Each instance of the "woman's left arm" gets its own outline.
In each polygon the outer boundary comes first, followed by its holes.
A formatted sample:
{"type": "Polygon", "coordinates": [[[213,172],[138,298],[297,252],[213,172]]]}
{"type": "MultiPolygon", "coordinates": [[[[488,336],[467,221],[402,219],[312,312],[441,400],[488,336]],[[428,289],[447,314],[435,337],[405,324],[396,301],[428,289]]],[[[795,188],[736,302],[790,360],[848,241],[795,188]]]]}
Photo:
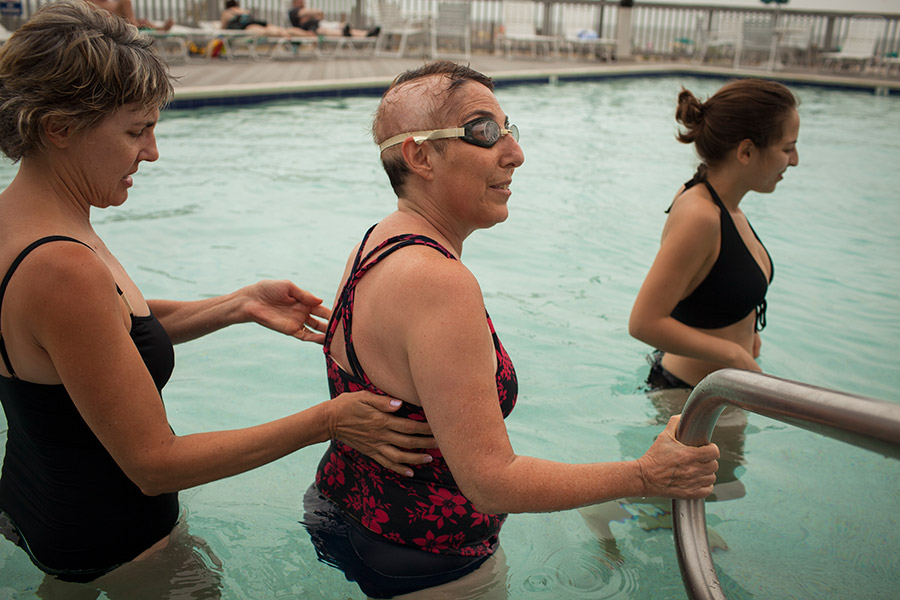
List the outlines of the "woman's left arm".
{"type": "Polygon", "coordinates": [[[297,339],[323,344],[324,332],[331,314],[330,309],[323,305],[321,299],[286,280],[263,280],[226,295],[194,301],[147,300],[150,309],[163,325],[172,341],[176,344],[192,340],[237,323],[254,322],[297,339]]]}

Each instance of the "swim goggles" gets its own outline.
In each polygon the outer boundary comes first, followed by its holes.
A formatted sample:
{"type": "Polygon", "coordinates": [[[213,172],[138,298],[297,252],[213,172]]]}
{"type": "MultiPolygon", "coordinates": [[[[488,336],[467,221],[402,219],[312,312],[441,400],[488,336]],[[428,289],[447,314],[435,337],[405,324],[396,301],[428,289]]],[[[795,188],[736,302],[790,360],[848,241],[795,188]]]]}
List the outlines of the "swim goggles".
{"type": "Polygon", "coordinates": [[[505,128],[501,128],[491,117],[480,117],[465,124],[461,127],[444,129],[419,131],[400,134],[383,141],[379,146],[380,151],[402,143],[411,136],[415,143],[420,145],[424,142],[433,140],[458,138],[470,144],[485,148],[493,147],[499,141],[503,135],[510,135],[518,142],[519,132],[517,126],[506,123],[505,128]]]}

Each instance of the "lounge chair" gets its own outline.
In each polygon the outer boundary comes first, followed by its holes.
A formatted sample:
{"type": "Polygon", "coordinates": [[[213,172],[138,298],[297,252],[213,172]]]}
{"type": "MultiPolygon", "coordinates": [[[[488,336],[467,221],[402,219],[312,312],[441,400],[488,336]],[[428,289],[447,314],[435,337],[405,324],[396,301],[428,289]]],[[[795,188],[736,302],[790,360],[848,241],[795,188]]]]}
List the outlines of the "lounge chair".
{"type": "Polygon", "coordinates": [[[547,57],[557,54],[560,40],[558,36],[538,34],[536,24],[538,5],[534,2],[529,1],[503,0],[503,19],[500,40],[505,50],[506,57],[510,57],[513,49],[523,46],[530,47],[533,56],[537,56],[537,50],[539,46],[545,48],[547,57]]]}
{"type": "Polygon", "coordinates": [[[297,36],[289,37],[268,35],[264,31],[250,30],[222,29],[220,21],[199,21],[200,28],[211,34],[222,42],[224,55],[227,59],[232,59],[242,55],[254,60],[263,59],[272,59],[281,57],[294,58],[300,56],[300,50],[304,47],[313,47],[318,52],[319,40],[314,36],[297,36]]]}
{"type": "Polygon", "coordinates": [[[849,23],[847,32],[841,43],[839,51],[823,53],[824,62],[823,66],[828,67],[835,64],[839,70],[846,64],[856,64],[862,70],[871,65],[875,62],[877,48],[885,32],[886,22],[884,18],[852,17],[849,23]]]}
{"type": "Polygon", "coordinates": [[[370,56],[375,53],[378,41],[378,37],[325,36],[321,35],[318,38],[318,45],[316,51],[316,55],[320,58],[334,58],[342,56],[354,57],[363,56],[370,56]]]}
{"type": "MultiPolygon", "coordinates": [[[[216,38],[216,34],[206,29],[175,24],[166,31],[153,30],[144,32],[154,39],[159,53],[168,61],[188,61],[200,56],[193,51],[197,48],[210,49],[210,43],[216,38]]],[[[208,51],[204,54],[204,58],[211,58],[212,52],[208,51]]]]}
{"type": "Polygon", "coordinates": [[[257,47],[258,43],[268,40],[267,36],[252,31],[233,29],[223,29],[219,20],[198,21],[199,28],[222,42],[225,57],[230,60],[242,55],[256,60],[261,57],[257,47]]]}
{"type": "Polygon", "coordinates": [[[566,47],[571,59],[583,54],[591,56],[602,57],[607,63],[613,59],[617,46],[617,40],[613,38],[602,38],[596,28],[599,20],[596,10],[603,10],[602,7],[596,7],[589,5],[570,5],[562,4],[560,18],[562,34],[561,44],[566,47]]]}

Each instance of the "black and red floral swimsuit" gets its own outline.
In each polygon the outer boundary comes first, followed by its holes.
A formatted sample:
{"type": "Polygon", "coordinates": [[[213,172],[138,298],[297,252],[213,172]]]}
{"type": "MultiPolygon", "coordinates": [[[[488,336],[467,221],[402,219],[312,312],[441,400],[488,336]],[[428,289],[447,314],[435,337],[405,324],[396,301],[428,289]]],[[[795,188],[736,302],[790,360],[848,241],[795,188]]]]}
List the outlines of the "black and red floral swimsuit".
{"type": "MultiPolygon", "coordinates": [[[[431,463],[411,467],[414,473],[413,477],[402,477],[339,441],[333,441],[320,462],[316,476],[316,484],[319,490],[369,530],[392,541],[437,554],[472,556],[488,556],[497,548],[499,531],[506,514],[484,514],[476,511],[459,489],[439,449],[424,450],[435,458],[431,463]]],[[[358,360],[352,342],[352,312],[356,286],[368,270],[392,253],[413,244],[429,246],[455,261],[454,256],[435,241],[420,235],[407,234],[387,239],[362,258],[365,245],[374,227],[364,237],[345,285],[334,309],[324,345],[331,398],[345,392],[363,390],[385,395],[369,381],[358,360]],[[339,322],[343,325],[346,352],[351,373],[344,371],[331,356],[331,344],[339,322]]],[[[497,358],[496,384],[502,413],[505,419],[515,405],[518,387],[514,368],[487,315],[497,358]]],[[[395,415],[419,421],[426,421],[426,415],[421,407],[404,402],[395,415]]]]}

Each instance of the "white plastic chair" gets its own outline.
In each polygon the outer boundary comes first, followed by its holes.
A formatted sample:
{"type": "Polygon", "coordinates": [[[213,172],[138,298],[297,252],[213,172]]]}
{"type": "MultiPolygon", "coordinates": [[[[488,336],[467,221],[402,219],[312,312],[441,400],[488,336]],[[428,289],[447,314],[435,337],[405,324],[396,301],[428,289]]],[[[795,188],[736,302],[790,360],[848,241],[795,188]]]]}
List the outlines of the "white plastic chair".
{"type": "Polygon", "coordinates": [[[504,0],[503,5],[503,31],[500,39],[505,49],[506,57],[510,57],[513,47],[524,45],[531,47],[532,54],[536,56],[538,46],[545,46],[548,57],[555,53],[558,47],[559,38],[555,36],[538,34],[536,26],[537,8],[536,2],[526,1],[504,0]]]}
{"type": "Polygon", "coordinates": [[[4,43],[11,37],[13,32],[11,32],[5,28],[1,23],[0,25],[0,46],[4,43]]]}
{"type": "Polygon", "coordinates": [[[847,34],[840,44],[840,51],[823,53],[825,68],[835,63],[839,69],[846,63],[854,63],[859,65],[861,70],[874,63],[876,56],[876,49],[885,30],[885,19],[879,18],[852,17],[849,23],[847,34]]]}
{"type": "Polygon", "coordinates": [[[806,66],[812,66],[812,24],[808,21],[801,20],[796,22],[792,19],[789,23],[776,27],[776,59],[779,63],[800,62],[800,58],[805,57],[806,66]]]}
{"type": "Polygon", "coordinates": [[[388,0],[379,0],[377,5],[379,33],[374,51],[376,55],[392,55],[398,57],[404,56],[410,38],[420,36],[424,38],[426,31],[424,24],[405,17],[402,13],[398,3],[388,0]],[[394,36],[399,36],[398,47],[396,51],[387,49],[388,40],[394,36]]]}
{"type": "Polygon", "coordinates": [[[459,56],[467,60],[471,58],[471,29],[470,25],[471,7],[467,2],[446,2],[442,1],[437,3],[437,13],[432,22],[430,34],[431,58],[437,58],[439,54],[440,42],[455,38],[459,43],[459,52],[449,54],[442,51],[441,54],[445,56],[459,56]]]}
{"type": "Polygon", "coordinates": [[[707,20],[704,16],[697,19],[697,44],[693,62],[702,64],[706,59],[712,49],[720,53],[724,51],[736,54],[742,33],[741,31],[743,19],[739,15],[727,14],[718,17],[711,27],[707,27],[707,20]]]}
{"type": "Polygon", "coordinates": [[[738,68],[744,55],[751,53],[766,56],[765,63],[771,71],[774,65],[776,40],[775,33],[775,20],[772,15],[764,15],[759,17],[746,17],[741,21],[740,35],[736,46],[734,60],[734,67],[738,68]]]}

